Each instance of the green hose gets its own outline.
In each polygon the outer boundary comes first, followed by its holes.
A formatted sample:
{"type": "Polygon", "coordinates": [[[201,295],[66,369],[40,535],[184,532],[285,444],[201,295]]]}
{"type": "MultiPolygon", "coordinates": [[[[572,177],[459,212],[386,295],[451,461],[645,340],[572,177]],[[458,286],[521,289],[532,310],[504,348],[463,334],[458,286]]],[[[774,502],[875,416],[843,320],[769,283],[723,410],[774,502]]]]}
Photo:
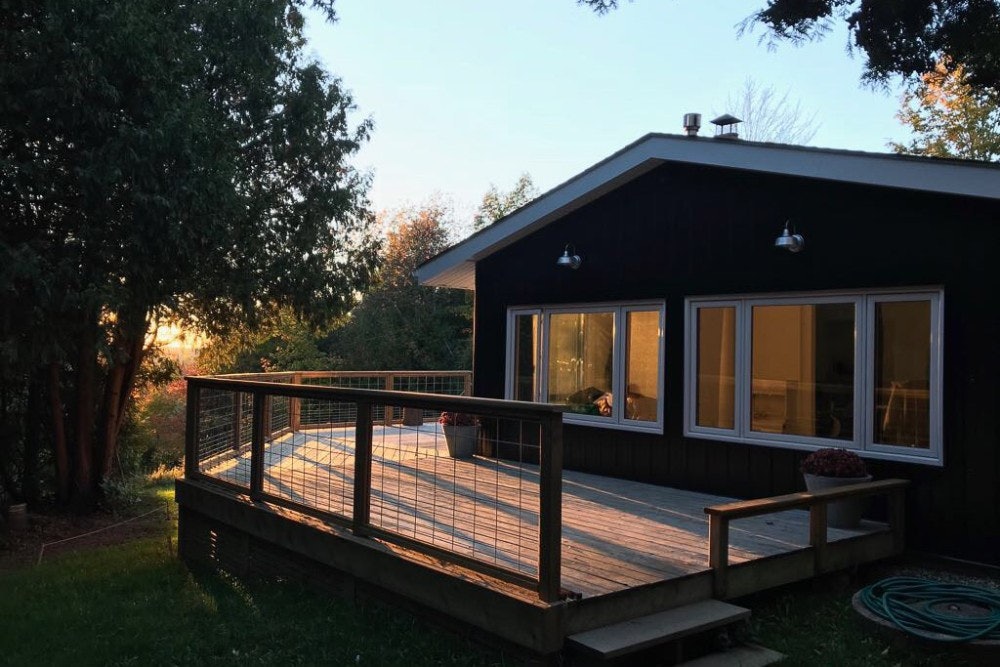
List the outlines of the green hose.
{"type": "Polygon", "coordinates": [[[1000,594],[986,589],[963,585],[931,581],[912,577],[890,577],[862,589],[859,594],[860,600],[867,608],[881,618],[892,622],[907,633],[922,638],[946,642],[964,642],[978,639],[1000,641],[1000,594]],[[974,616],[959,614],[956,607],[948,608],[952,605],[974,605],[983,609],[986,613],[974,616]]]}

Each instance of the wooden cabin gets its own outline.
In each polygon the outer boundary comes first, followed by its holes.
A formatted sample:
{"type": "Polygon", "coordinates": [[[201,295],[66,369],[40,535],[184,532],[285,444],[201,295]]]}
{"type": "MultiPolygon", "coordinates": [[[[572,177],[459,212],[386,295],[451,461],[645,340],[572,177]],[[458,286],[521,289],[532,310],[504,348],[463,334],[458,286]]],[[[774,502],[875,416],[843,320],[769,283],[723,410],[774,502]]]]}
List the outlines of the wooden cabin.
{"type": "Polygon", "coordinates": [[[727,139],[649,134],[424,264],[417,273],[423,285],[475,290],[474,396],[564,404],[564,468],[737,498],[756,498],[802,490],[801,459],[824,446],[852,449],[864,458],[873,477],[908,479],[906,543],[915,550],[1000,565],[1000,435],[998,431],[1000,312],[992,285],[1000,284],[1000,167],[985,163],[788,146],[727,139]]]}

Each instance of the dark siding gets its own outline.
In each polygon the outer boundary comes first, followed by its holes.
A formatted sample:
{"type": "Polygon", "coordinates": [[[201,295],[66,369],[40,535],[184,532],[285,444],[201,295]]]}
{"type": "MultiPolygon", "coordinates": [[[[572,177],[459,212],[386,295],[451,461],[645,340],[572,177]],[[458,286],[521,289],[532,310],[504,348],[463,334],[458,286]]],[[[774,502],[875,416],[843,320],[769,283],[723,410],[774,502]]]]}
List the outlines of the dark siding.
{"type": "Polygon", "coordinates": [[[1000,309],[992,289],[1000,274],[1000,206],[995,202],[668,163],[482,261],[477,265],[475,395],[502,398],[504,389],[505,315],[509,306],[645,299],[666,300],[665,434],[660,436],[567,425],[565,463],[570,468],[743,497],[760,496],[802,489],[798,451],[683,438],[683,303],[686,296],[930,285],[945,286],[944,379],[944,468],[874,461],[870,464],[876,477],[899,476],[916,482],[910,496],[910,544],[918,548],[989,562],[1000,562],[1000,440],[997,426],[1000,329],[1000,309]],[[806,250],[794,256],[771,245],[788,218],[806,238],[806,250]],[[566,242],[574,244],[584,263],[577,272],[556,268],[554,262],[566,242]]]}

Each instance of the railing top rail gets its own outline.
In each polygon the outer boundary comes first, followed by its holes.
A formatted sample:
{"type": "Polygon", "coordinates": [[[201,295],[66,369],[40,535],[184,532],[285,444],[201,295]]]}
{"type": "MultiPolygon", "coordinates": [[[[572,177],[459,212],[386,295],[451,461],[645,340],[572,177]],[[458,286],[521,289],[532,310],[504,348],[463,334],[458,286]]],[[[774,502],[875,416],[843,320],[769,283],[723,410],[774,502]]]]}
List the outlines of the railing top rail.
{"type": "Polygon", "coordinates": [[[720,516],[729,519],[735,519],[768,514],[801,507],[807,507],[820,502],[826,502],[851,497],[865,497],[893,491],[904,488],[909,484],[909,480],[895,479],[872,481],[812,492],[801,492],[767,498],[739,501],[711,506],[704,508],[704,512],[712,516],[720,516]]]}
{"type": "Polygon", "coordinates": [[[200,388],[261,393],[307,399],[352,401],[367,400],[375,404],[438,410],[444,407],[456,411],[472,413],[480,412],[503,417],[518,417],[536,419],[547,414],[558,414],[566,411],[567,407],[562,405],[521,401],[401,391],[350,388],[243,380],[214,376],[185,376],[188,385],[200,388]]]}
{"type": "Polygon", "coordinates": [[[417,371],[408,370],[350,371],[333,370],[329,371],[291,371],[221,374],[197,377],[209,377],[231,379],[241,379],[287,377],[296,376],[304,378],[351,377],[384,377],[388,376],[401,377],[452,377],[470,375],[472,371],[466,370],[439,370],[417,371]]]}

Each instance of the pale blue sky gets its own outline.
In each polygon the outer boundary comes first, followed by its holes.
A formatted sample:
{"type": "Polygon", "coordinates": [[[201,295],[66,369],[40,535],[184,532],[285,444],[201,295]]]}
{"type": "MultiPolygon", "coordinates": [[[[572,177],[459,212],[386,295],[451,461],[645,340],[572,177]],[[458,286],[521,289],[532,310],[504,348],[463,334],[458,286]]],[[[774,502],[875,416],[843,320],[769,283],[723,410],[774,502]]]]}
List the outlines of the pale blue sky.
{"type": "Polygon", "coordinates": [[[820,127],[810,145],[884,152],[889,139],[902,140],[907,134],[895,118],[900,90],[874,90],[861,86],[862,57],[847,55],[847,30],[836,31],[822,41],[798,47],[785,43],[772,50],[759,42],[761,30],[738,37],[737,26],[766,0],[637,0],[601,17],[569,0],[339,0],[339,21],[331,26],[311,15],[308,32],[311,50],[353,93],[360,117],[371,116],[376,124],[372,140],[356,157],[356,165],[375,173],[371,197],[377,210],[418,203],[437,193],[453,202],[458,218],[470,215],[491,183],[508,190],[523,171],[545,192],[648,132],[680,133],[684,112],[703,113],[702,135],[711,134],[710,119],[726,111],[726,97],[738,93],[748,76],[799,101],[804,110],[815,111],[820,127]]]}

